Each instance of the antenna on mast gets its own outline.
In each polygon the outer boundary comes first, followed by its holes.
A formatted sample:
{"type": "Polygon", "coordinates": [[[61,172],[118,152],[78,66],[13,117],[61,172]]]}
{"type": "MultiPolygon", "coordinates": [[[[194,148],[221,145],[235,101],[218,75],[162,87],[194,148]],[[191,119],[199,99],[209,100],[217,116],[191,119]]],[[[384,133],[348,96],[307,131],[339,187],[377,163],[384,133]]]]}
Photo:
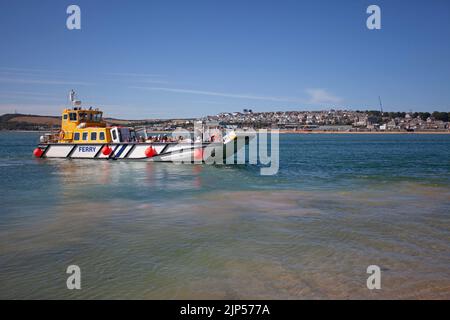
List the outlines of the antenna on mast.
{"type": "Polygon", "coordinates": [[[383,108],[381,98],[382,97],[378,96],[380,109],[381,113],[383,113],[383,108]]]}
{"type": "Polygon", "coordinates": [[[77,106],[81,105],[81,101],[80,100],[76,100],[76,92],[72,89],[69,93],[69,101],[71,102],[73,106],[77,106]]]}

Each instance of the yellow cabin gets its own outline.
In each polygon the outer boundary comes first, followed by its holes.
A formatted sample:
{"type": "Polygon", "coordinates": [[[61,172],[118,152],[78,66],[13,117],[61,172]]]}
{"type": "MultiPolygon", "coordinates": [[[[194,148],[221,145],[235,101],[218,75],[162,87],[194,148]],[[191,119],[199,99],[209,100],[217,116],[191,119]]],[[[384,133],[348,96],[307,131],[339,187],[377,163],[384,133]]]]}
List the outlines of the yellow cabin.
{"type": "Polygon", "coordinates": [[[79,108],[65,109],[62,114],[61,130],[59,136],[59,143],[108,143],[112,142],[110,128],[106,127],[106,122],[104,122],[102,117],[103,113],[97,109],[93,110],[92,108],[88,109],[79,108]]]}

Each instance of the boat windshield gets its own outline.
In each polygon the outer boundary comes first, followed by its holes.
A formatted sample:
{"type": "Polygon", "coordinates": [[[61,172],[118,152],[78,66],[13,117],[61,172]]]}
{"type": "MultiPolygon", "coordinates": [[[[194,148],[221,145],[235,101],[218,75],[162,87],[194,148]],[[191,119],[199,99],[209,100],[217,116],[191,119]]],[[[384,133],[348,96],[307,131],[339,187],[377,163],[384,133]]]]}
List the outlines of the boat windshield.
{"type": "Polygon", "coordinates": [[[93,121],[96,122],[100,122],[102,119],[102,113],[95,113],[94,116],[93,121]]]}

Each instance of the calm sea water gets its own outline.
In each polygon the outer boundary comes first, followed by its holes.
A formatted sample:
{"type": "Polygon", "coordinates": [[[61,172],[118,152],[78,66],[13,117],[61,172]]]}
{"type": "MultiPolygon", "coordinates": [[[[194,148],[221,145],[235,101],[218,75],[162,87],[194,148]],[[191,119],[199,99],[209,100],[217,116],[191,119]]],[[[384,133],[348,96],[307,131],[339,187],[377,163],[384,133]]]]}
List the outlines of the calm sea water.
{"type": "Polygon", "coordinates": [[[212,298],[292,299],[317,298],[450,298],[450,135],[281,135],[280,140],[280,172],[275,176],[260,176],[256,166],[217,166],[115,161],[34,159],[31,155],[40,134],[0,132],[0,298],[136,298],[157,299],[212,298]],[[66,267],[72,263],[81,267],[82,290],[66,290],[66,267]],[[367,265],[380,265],[382,272],[382,289],[371,291],[366,288],[367,265]]]}

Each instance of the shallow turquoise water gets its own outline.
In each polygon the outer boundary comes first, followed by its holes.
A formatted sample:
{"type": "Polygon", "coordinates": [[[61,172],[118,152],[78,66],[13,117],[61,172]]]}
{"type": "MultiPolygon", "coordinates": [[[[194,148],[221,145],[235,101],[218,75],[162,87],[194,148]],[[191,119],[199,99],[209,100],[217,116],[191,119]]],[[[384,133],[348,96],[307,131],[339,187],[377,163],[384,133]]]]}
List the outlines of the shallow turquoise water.
{"type": "Polygon", "coordinates": [[[280,135],[280,172],[274,176],[260,176],[258,166],[215,166],[136,162],[34,159],[31,154],[40,134],[0,132],[0,201],[0,298],[283,298],[450,298],[450,135],[280,135]],[[79,265],[82,271],[82,289],[76,292],[66,289],[66,267],[71,264],[79,265]],[[366,288],[366,267],[373,263],[382,268],[382,290],[371,291],[366,288]]]}

